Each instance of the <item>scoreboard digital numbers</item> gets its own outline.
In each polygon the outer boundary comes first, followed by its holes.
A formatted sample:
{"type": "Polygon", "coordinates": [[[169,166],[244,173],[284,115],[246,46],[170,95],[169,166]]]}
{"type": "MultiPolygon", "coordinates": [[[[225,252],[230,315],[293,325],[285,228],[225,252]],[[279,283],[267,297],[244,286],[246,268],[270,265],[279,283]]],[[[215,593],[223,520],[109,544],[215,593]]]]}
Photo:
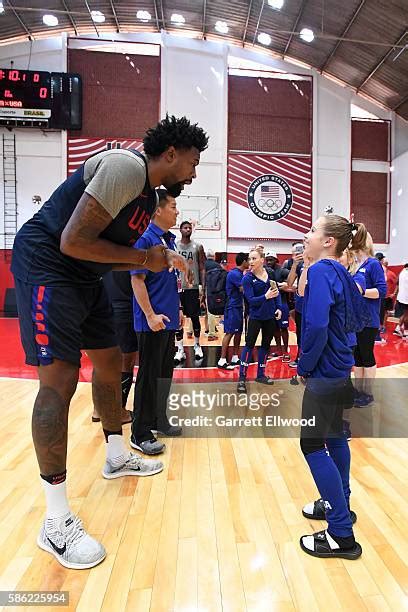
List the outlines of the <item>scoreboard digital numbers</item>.
{"type": "Polygon", "coordinates": [[[26,127],[49,127],[57,129],[81,129],[82,117],[82,89],[80,76],[63,73],[51,73],[43,71],[37,71],[0,68],[0,125],[26,127]]]}
{"type": "Polygon", "coordinates": [[[45,119],[51,117],[51,76],[49,72],[35,71],[26,71],[14,69],[0,69],[0,112],[2,116],[45,119]]]}

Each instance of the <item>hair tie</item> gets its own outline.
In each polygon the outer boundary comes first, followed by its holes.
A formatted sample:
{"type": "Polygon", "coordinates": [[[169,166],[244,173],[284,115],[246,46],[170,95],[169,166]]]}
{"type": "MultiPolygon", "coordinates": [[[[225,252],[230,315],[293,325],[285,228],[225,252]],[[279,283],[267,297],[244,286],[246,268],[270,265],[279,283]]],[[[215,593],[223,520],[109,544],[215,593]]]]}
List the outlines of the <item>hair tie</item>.
{"type": "Polygon", "coordinates": [[[353,237],[355,236],[358,230],[358,226],[354,222],[350,222],[350,225],[349,223],[352,233],[353,237]]]}

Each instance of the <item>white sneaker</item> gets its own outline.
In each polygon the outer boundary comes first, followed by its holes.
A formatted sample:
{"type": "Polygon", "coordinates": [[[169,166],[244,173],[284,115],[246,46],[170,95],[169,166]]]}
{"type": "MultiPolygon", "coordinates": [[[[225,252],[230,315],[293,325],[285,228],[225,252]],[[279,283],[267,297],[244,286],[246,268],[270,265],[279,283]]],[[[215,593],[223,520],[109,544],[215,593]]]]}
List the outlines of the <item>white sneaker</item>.
{"type": "Polygon", "coordinates": [[[130,451],[128,457],[124,464],[118,467],[113,465],[107,458],[102,473],[103,477],[107,479],[113,479],[125,476],[148,476],[156,474],[162,471],[164,467],[163,463],[161,461],[149,459],[144,459],[138,455],[130,451]]]}
{"type": "Polygon", "coordinates": [[[195,345],[194,347],[194,351],[195,359],[202,359],[203,357],[203,353],[202,349],[200,345],[195,345]]]}
{"type": "Polygon", "coordinates": [[[184,349],[178,349],[174,357],[174,361],[177,363],[180,363],[186,359],[186,355],[184,349]]]}
{"type": "Polygon", "coordinates": [[[82,525],[82,521],[70,512],[68,514],[56,519],[46,519],[43,523],[40,533],[37,539],[37,543],[40,548],[52,554],[59,562],[63,566],[70,569],[87,569],[95,566],[101,562],[106,556],[106,551],[102,544],[87,534],[82,525]]]}

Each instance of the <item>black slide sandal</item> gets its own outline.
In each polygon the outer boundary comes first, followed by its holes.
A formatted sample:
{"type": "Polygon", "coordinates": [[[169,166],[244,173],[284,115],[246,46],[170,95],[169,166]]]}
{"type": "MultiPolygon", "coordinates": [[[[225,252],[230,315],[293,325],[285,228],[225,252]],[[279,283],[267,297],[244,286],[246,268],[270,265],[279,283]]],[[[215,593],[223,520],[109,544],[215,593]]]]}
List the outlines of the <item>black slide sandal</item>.
{"type": "Polygon", "coordinates": [[[303,551],[312,556],[320,558],[341,558],[349,560],[355,560],[361,556],[362,552],[362,548],[360,544],[356,542],[352,548],[348,549],[343,549],[339,548],[335,549],[331,548],[327,539],[325,530],[313,534],[314,542],[314,551],[304,545],[303,539],[311,536],[302,536],[299,542],[303,551]]]}
{"type": "MultiPolygon", "coordinates": [[[[309,513],[302,509],[302,513],[304,517],[313,520],[326,520],[325,513],[324,501],[321,497],[313,503],[313,512],[309,513]]],[[[350,516],[352,524],[355,524],[357,520],[357,516],[354,511],[350,510],[350,516]]]]}

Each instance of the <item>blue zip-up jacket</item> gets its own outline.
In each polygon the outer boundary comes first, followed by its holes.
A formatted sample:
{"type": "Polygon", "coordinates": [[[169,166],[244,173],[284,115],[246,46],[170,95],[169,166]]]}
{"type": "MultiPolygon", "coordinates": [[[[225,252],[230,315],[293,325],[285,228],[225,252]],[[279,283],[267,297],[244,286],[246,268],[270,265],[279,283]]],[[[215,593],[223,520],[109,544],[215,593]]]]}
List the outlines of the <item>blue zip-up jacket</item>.
{"type": "Polygon", "coordinates": [[[269,276],[267,281],[265,282],[255,276],[252,272],[249,272],[244,275],[242,283],[243,287],[244,295],[249,305],[249,319],[264,320],[275,319],[275,311],[278,309],[282,309],[282,304],[280,296],[279,294],[277,298],[268,299],[264,298],[266,293],[270,287],[269,276]]]}
{"type": "MultiPolygon", "coordinates": [[[[334,379],[343,380],[348,377],[354,362],[349,339],[349,334],[346,330],[346,308],[345,289],[341,279],[341,274],[348,274],[338,262],[331,260],[321,260],[312,265],[308,271],[307,284],[305,289],[302,318],[302,334],[301,341],[302,351],[298,365],[298,374],[313,379],[334,379]]],[[[308,386],[313,389],[313,383],[308,381],[308,386]]],[[[352,287],[358,294],[358,289],[352,283],[352,287]]]]}

